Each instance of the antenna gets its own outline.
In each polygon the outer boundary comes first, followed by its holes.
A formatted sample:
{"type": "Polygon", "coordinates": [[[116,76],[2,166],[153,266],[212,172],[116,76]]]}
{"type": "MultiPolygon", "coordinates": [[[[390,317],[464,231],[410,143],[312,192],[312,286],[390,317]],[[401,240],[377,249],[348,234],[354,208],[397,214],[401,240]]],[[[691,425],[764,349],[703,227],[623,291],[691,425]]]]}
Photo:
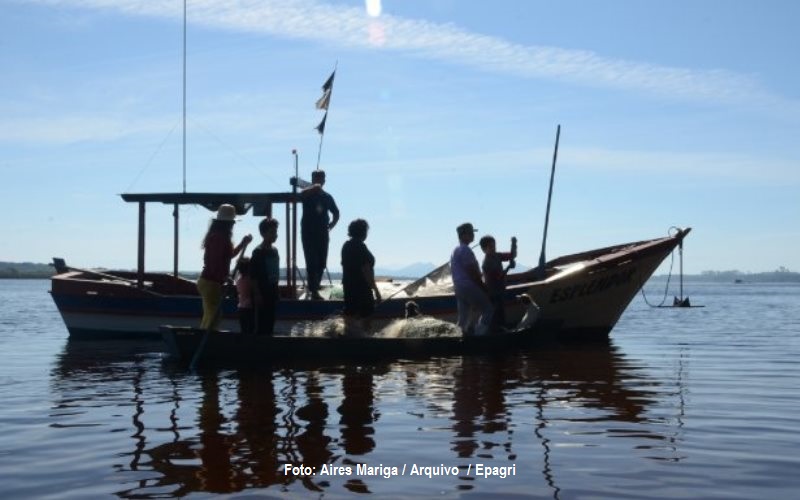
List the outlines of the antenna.
{"type": "Polygon", "coordinates": [[[183,73],[182,77],[183,81],[182,90],[182,120],[183,126],[182,149],[182,182],[183,192],[186,193],[186,88],[187,84],[186,73],[186,65],[187,17],[187,2],[184,0],[183,3],[183,73]]]}

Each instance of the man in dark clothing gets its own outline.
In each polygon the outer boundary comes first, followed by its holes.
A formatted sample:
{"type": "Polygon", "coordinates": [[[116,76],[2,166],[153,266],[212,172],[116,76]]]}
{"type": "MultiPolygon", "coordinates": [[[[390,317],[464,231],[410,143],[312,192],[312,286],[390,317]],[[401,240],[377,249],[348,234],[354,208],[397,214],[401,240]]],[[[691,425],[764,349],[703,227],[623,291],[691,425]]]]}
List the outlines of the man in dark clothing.
{"type": "Polygon", "coordinates": [[[301,222],[301,235],[306,265],[309,292],[312,299],[318,300],[322,299],[319,293],[323,272],[327,266],[327,259],[329,243],[329,232],[337,223],[339,219],[339,210],[332,196],[323,190],[325,182],[325,171],[317,170],[312,173],[312,185],[301,192],[303,211],[301,222]]]}

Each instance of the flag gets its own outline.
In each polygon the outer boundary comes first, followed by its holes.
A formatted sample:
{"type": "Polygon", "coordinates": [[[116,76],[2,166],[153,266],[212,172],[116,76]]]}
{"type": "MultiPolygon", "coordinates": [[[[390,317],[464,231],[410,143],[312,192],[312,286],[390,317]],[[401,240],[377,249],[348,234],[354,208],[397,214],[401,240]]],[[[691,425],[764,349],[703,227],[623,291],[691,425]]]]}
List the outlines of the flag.
{"type": "Polygon", "coordinates": [[[316,129],[322,136],[324,133],[326,120],[327,118],[327,110],[322,120],[316,128],[316,129]]]}
{"type": "Polygon", "coordinates": [[[326,121],[332,90],[336,69],[334,70],[322,86],[323,94],[316,102],[316,108],[319,109],[325,110],[325,114],[322,120],[316,128],[320,135],[324,135],[326,121]]]}
{"type": "Polygon", "coordinates": [[[322,109],[327,110],[330,101],[331,93],[331,89],[327,89],[319,100],[316,103],[316,109],[322,109]]]}
{"type": "Polygon", "coordinates": [[[322,109],[327,110],[329,105],[332,91],[332,87],[335,76],[335,69],[332,73],[322,86],[323,94],[316,102],[316,109],[322,109]]]}
{"type": "Polygon", "coordinates": [[[336,70],[334,70],[327,80],[325,82],[322,87],[322,91],[329,92],[332,88],[336,70]]]}

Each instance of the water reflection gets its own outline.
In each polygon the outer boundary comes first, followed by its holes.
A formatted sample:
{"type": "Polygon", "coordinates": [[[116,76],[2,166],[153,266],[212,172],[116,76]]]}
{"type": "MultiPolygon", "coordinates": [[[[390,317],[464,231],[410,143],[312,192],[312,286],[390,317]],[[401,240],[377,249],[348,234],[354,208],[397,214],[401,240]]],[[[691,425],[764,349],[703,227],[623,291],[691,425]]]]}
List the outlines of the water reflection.
{"type": "Polygon", "coordinates": [[[343,451],[349,455],[366,455],[375,448],[373,421],[378,420],[373,408],[374,396],[373,375],[369,369],[362,369],[358,367],[346,367],[342,380],[342,387],[343,399],[337,411],[341,416],[339,420],[343,451]]]}
{"type": "Polygon", "coordinates": [[[249,376],[244,373],[236,373],[238,384],[237,392],[239,404],[235,414],[235,440],[237,447],[229,451],[230,454],[239,454],[236,469],[246,473],[245,485],[249,487],[274,484],[278,482],[277,472],[279,462],[277,434],[279,417],[281,413],[277,406],[272,372],[265,372],[256,376],[249,376]]]}
{"type": "MultiPolygon", "coordinates": [[[[127,415],[127,428],[113,427],[112,434],[123,430],[129,437],[118,445],[117,456],[127,457],[124,463],[113,464],[120,481],[117,496],[143,498],[183,496],[193,492],[229,493],[277,487],[281,491],[376,493],[386,479],[372,476],[284,475],[283,464],[302,464],[318,471],[325,465],[373,465],[404,460],[380,449],[395,449],[407,437],[426,443],[425,457],[432,463],[451,462],[463,465],[477,460],[495,465],[509,465],[522,461],[538,465],[542,487],[559,498],[558,467],[553,458],[555,441],[580,434],[587,424],[597,424],[590,432],[614,434],[614,421],[636,430],[635,439],[666,441],[676,448],[676,431],[650,424],[663,422],[648,413],[664,399],[676,396],[611,344],[559,347],[499,357],[454,357],[371,366],[290,366],[193,374],[173,369],[153,351],[124,349],[102,357],[85,346],[68,343],[52,371],[53,425],[79,430],[90,447],[110,439],[105,419],[110,411],[127,415]],[[554,427],[564,428],[561,435],[554,435],[554,427]],[[384,416],[390,407],[393,411],[388,421],[384,416]]],[[[479,488],[478,482],[462,473],[449,487],[464,490],[479,488]]],[[[682,379],[678,377],[678,397],[683,398],[682,379]]]]}
{"type": "MultiPolygon", "coordinates": [[[[329,414],[328,405],[325,400],[324,389],[320,381],[320,374],[315,371],[308,371],[303,385],[306,399],[306,404],[298,408],[295,415],[301,422],[303,429],[296,437],[296,444],[299,455],[297,462],[307,465],[319,470],[322,465],[334,462],[338,458],[330,451],[330,445],[333,439],[325,434],[329,414]]],[[[323,491],[322,487],[318,485],[308,477],[303,477],[303,483],[306,488],[315,491],[323,491]]]]}

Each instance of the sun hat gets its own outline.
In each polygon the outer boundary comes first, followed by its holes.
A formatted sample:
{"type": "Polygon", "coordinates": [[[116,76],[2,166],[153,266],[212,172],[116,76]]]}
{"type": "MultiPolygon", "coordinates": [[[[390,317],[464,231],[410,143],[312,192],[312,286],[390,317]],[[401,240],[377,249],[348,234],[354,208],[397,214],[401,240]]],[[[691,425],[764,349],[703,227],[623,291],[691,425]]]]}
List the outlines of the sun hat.
{"type": "Polygon", "coordinates": [[[218,209],[216,215],[213,220],[224,221],[237,221],[236,210],[234,206],[229,204],[221,204],[218,209]]]}

